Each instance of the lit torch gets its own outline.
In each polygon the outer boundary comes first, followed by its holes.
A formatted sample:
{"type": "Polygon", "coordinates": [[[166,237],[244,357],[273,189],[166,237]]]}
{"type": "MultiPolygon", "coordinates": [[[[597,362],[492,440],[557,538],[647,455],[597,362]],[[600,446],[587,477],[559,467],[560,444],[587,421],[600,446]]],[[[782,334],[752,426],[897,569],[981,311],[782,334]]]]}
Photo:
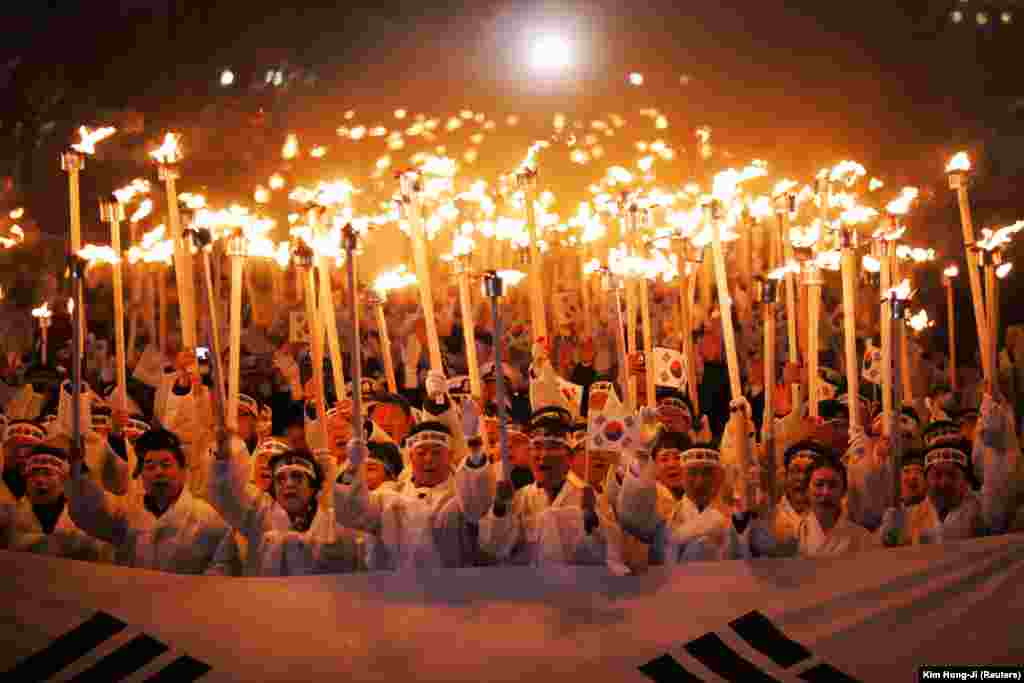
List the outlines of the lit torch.
{"type": "Polygon", "coordinates": [[[397,384],[390,339],[384,308],[388,292],[416,284],[416,276],[406,270],[404,265],[395,270],[384,273],[378,276],[373,283],[372,294],[368,298],[368,303],[375,307],[377,316],[378,330],[381,339],[382,353],[384,358],[385,372],[390,393],[397,393],[397,384]]]}
{"type": "Polygon", "coordinates": [[[954,281],[959,275],[959,268],[954,264],[944,269],[942,281],[946,291],[948,323],[947,327],[949,348],[949,361],[950,383],[951,388],[954,392],[958,389],[957,373],[956,369],[957,365],[955,334],[956,321],[955,312],[954,281]]]}
{"type": "Polygon", "coordinates": [[[990,387],[994,386],[995,378],[995,359],[992,355],[988,335],[989,328],[980,274],[978,268],[978,254],[972,247],[975,241],[968,191],[971,163],[967,153],[962,151],[954,155],[947,164],[946,169],[950,188],[956,190],[966,253],[967,267],[972,296],[978,337],[981,348],[981,356],[986,383],[990,387]]]}
{"type": "Polygon", "coordinates": [[[196,346],[196,323],[194,289],[191,250],[184,242],[176,186],[176,181],[180,176],[179,164],[182,158],[179,134],[167,132],[160,147],[149,154],[158,163],[159,179],[165,181],[168,217],[175,256],[175,268],[181,313],[182,335],[183,344],[186,349],[194,350],[196,346]]]}
{"type": "Polygon", "coordinates": [[[49,307],[48,302],[43,302],[42,306],[32,309],[32,316],[38,319],[41,335],[41,361],[43,365],[47,365],[48,355],[48,330],[52,323],[52,312],[49,307]]]}

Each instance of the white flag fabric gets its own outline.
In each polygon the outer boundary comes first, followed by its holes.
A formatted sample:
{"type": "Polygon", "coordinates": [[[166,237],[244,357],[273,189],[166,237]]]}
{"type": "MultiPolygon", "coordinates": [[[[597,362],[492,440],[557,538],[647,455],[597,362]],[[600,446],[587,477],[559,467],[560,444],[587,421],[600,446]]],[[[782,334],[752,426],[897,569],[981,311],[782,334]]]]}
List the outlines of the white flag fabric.
{"type": "Polygon", "coordinates": [[[512,567],[269,579],[180,576],[0,551],[0,572],[9,579],[0,587],[0,671],[5,681],[64,679],[86,672],[103,680],[141,681],[171,669],[175,680],[230,681],[295,681],[299,680],[508,682],[553,680],[628,683],[671,681],[917,681],[919,667],[942,665],[1022,665],[1024,649],[1018,626],[1024,621],[1024,538],[1018,535],[923,547],[875,551],[831,560],[789,559],[694,563],[675,568],[656,567],[639,576],[612,576],[602,567],[536,569],[512,567]]]}
{"type": "Polygon", "coordinates": [[[687,367],[685,357],[678,351],[669,348],[657,347],[653,349],[654,360],[655,382],[657,386],[677,389],[681,391],[685,390],[687,379],[687,367]]]}

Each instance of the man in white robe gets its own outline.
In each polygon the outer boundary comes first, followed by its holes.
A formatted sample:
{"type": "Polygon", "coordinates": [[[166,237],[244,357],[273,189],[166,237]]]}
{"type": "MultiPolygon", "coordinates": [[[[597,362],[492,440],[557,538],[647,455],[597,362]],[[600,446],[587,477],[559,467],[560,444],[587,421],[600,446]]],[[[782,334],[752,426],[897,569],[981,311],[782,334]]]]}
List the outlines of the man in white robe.
{"type": "Polygon", "coordinates": [[[64,487],[70,471],[69,458],[66,448],[70,443],[52,441],[34,447],[26,462],[24,470],[28,491],[9,515],[6,506],[0,508],[0,547],[10,550],[21,551],[79,560],[110,562],[113,554],[109,545],[90,536],[77,527],[68,515],[64,487]]]}
{"type": "MultiPolygon", "coordinates": [[[[367,453],[366,443],[353,441],[345,468],[334,488],[334,508],[339,524],[371,534],[376,542],[374,549],[375,565],[370,569],[425,569],[475,566],[480,558],[475,526],[492,502],[494,495],[494,473],[487,463],[479,434],[480,415],[472,401],[464,406],[463,425],[457,437],[448,424],[435,420],[422,422],[413,427],[406,440],[411,466],[410,479],[401,477],[395,485],[369,490],[362,465],[367,453]],[[467,443],[470,453],[462,459],[458,456],[460,443],[467,443]]],[[[444,386],[433,382],[428,385],[429,400],[444,399],[444,386]]]]}
{"type": "Polygon", "coordinates": [[[353,572],[361,568],[361,554],[355,533],[338,524],[330,507],[323,505],[318,494],[324,488],[323,459],[305,450],[283,450],[275,441],[263,446],[260,455],[268,454],[271,477],[268,490],[264,491],[251,483],[251,463],[244,444],[237,436],[218,448],[209,487],[209,499],[214,506],[238,531],[246,540],[245,576],[282,576],[353,572]]]}
{"type": "Polygon", "coordinates": [[[229,526],[209,504],[193,496],[186,486],[187,472],[184,452],[178,439],[168,431],[159,430],[146,433],[135,444],[142,466],[141,476],[143,495],[118,496],[105,491],[83,472],[81,458],[73,458],[71,480],[67,488],[71,520],[91,536],[112,544],[115,549],[115,562],[120,565],[185,574],[233,575],[237,573],[238,551],[229,526]]]}
{"type": "Polygon", "coordinates": [[[535,412],[527,428],[534,482],[516,491],[508,478],[500,482],[494,504],[480,522],[480,548],[505,564],[541,566],[548,564],[605,564],[607,556],[607,536],[596,509],[597,501],[594,489],[575,476],[570,476],[572,416],[563,408],[545,408],[535,412]]]}

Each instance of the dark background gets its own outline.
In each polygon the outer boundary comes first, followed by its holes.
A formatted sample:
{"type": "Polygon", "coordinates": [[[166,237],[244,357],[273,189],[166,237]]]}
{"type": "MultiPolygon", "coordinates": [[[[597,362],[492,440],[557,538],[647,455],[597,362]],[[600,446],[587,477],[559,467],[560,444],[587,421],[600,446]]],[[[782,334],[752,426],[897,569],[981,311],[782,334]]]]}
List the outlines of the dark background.
{"type": "MultiPolygon", "coordinates": [[[[1024,85],[1019,75],[1019,52],[1024,36],[1024,6],[1015,0],[981,3],[973,1],[841,2],[723,0],[719,2],[565,2],[375,3],[169,0],[36,0],[0,8],[0,176],[5,176],[0,208],[25,204],[42,233],[60,236],[66,229],[66,181],[57,160],[77,124],[114,122],[122,132],[103,147],[82,179],[85,236],[101,242],[104,231],[92,211],[97,194],[144,172],[156,179],[144,153],[168,127],[186,132],[188,178],[245,198],[257,179],[274,170],[285,130],[300,130],[304,144],[321,136],[328,145],[347,108],[388,112],[399,105],[443,115],[462,107],[548,120],[560,110],[584,119],[656,105],[670,115],[681,146],[692,145],[685,133],[704,123],[713,126],[719,165],[735,165],[757,156],[802,179],[844,157],[860,160],[894,192],[902,184],[920,185],[924,201],[910,220],[915,242],[933,244],[947,260],[962,255],[958,214],[941,169],[955,150],[969,148],[978,167],[972,197],[978,227],[1003,225],[1024,216],[1017,188],[1024,173],[1024,85]],[[556,30],[572,37],[577,49],[570,73],[543,79],[525,69],[524,45],[531,31],[556,30]],[[290,74],[284,88],[260,87],[269,68],[290,74]],[[224,67],[236,72],[236,85],[223,89],[217,78],[224,67]],[[629,88],[626,73],[643,72],[644,88],[629,88]],[[987,12],[988,24],[979,26],[976,13],[987,12]]],[[[1005,284],[1003,319],[1009,324],[1024,320],[1013,304],[1017,275],[1005,284]]],[[[939,295],[934,272],[923,280],[926,298],[939,295]]],[[[969,311],[966,282],[962,282],[959,310],[969,311]]]]}

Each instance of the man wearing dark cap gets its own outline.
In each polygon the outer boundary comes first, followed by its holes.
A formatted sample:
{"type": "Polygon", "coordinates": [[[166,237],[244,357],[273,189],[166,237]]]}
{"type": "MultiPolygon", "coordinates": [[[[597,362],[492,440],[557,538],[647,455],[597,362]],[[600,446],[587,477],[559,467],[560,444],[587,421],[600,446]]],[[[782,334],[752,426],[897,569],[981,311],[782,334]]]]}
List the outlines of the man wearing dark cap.
{"type": "Polygon", "coordinates": [[[550,407],[536,410],[527,424],[526,433],[530,440],[529,452],[534,482],[516,492],[509,480],[499,482],[493,506],[480,521],[480,545],[482,550],[503,563],[536,566],[551,564],[604,564],[606,551],[605,537],[596,512],[596,497],[592,488],[569,476],[572,454],[573,421],[570,413],[562,408],[550,407]]]}

